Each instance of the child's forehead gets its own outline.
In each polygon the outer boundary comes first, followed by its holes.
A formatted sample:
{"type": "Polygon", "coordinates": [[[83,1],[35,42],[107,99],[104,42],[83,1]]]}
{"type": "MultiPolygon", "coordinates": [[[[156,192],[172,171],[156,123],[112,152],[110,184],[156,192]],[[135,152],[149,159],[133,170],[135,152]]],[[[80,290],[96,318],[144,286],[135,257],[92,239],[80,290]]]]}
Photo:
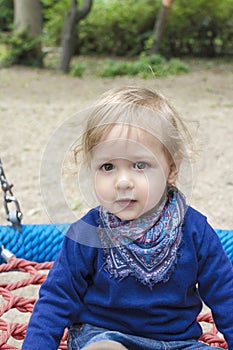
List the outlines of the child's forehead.
{"type": "Polygon", "coordinates": [[[124,126],[120,125],[116,125],[109,130],[107,134],[103,135],[101,139],[97,145],[92,149],[92,157],[95,157],[103,159],[111,159],[129,157],[133,159],[140,158],[148,158],[162,151],[163,149],[162,143],[154,136],[148,132],[138,127],[124,126]]]}
{"type": "Polygon", "coordinates": [[[111,125],[107,128],[107,131],[102,134],[100,141],[100,143],[104,141],[115,141],[121,140],[121,141],[125,140],[126,144],[128,142],[137,142],[143,144],[146,140],[157,143],[159,142],[158,137],[158,135],[156,136],[151,133],[151,131],[141,127],[137,125],[132,125],[126,124],[119,123],[111,125]]]}

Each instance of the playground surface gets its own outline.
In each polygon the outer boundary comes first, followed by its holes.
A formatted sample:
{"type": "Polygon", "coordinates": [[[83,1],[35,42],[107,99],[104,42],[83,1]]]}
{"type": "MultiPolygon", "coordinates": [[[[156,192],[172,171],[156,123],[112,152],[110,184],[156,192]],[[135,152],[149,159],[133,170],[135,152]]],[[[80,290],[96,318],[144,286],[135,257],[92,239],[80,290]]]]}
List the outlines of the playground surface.
{"type": "MultiPolygon", "coordinates": [[[[24,215],[23,223],[46,223],[53,222],[53,215],[47,211],[46,205],[41,195],[41,188],[44,184],[40,177],[41,164],[48,144],[52,138],[55,131],[63,126],[67,119],[91,105],[101,93],[111,88],[124,85],[137,85],[159,90],[169,98],[182,116],[187,120],[196,146],[199,152],[196,160],[192,168],[191,191],[188,199],[191,204],[206,215],[211,225],[216,228],[233,229],[233,217],[228,209],[233,207],[233,177],[232,173],[233,151],[233,117],[232,113],[233,105],[233,72],[232,65],[225,63],[209,65],[202,63],[192,64],[189,74],[164,78],[145,79],[122,77],[112,79],[87,77],[83,78],[75,78],[49,70],[30,69],[23,67],[16,67],[0,70],[0,130],[1,156],[6,175],[9,182],[14,184],[13,192],[19,201],[24,215]]],[[[69,207],[74,209],[74,219],[80,217],[86,209],[86,204],[80,203],[76,189],[76,180],[73,174],[68,176],[63,187],[69,207]]],[[[0,206],[0,224],[5,224],[5,214],[2,206],[0,206]]],[[[70,217],[65,214],[60,218],[60,222],[70,222],[70,217]]],[[[59,195],[54,201],[59,207],[59,195]]]]}
{"type": "MultiPolygon", "coordinates": [[[[206,215],[211,225],[216,228],[233,229],[233,216],[231,212],[233,205],[233,177],[232,173],[233,151],[233,117],[232,113],[233,105],[233,74],[232,65],[224,63],[217,65],[193,64],[189,74],[164,78],[143,79],[126,77],[107,79],[89,77],[83,78],[74,78],[49,70],[30,69],[23,67],[16,67],[0,70],[0,131],[1,157],[6,175],[9,182],[14,184],[13,192],[19,201],[24,216],[23,223],[28,224],[53,222],[53,215],[48,211],[41,195],[41,175],[40,171],[47,145],[53,137],[55,131],[63,126],[69,118],[78,112],[89,107],[103,92],[111,88],[126,85],[138,85],[158,90],[170,99],[178,111],[188,122],[194,140],[199,152],[196,162],[193,167],[193,174],[191,195],[189,199],[189,203],[206,215]]],[[[68,204],[74,213],[74,217],[79,217],[86,211],[87,207],[81,203],[76,192],[74,174],[65,178],[65,190],[68,204]]],[[[12,309],[4,318],[9,321],[22,322],[30,315],[22,315],[12,309]]],[[[23,273],[13,272],[2,274],[1,279],[9,283],[23,277],[23,273]]],[[[32,286],[16,291],[28,297],[36,297],[38,286],[32,286]]],[[[0,225],[6,225],[4,206],[0,205],[0,225]]],[[[64,214],[59,222],[69,222],[69,217],[64,214]]],[[[59,206],[59,196],[51,199],[59,206]]]]}

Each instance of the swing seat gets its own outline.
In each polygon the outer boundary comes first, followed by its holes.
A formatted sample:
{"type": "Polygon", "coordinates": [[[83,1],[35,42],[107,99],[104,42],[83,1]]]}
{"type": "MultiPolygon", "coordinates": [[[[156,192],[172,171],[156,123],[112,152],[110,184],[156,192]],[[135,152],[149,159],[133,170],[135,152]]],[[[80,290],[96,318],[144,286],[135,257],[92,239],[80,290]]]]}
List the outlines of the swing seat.
{"type": "MultiPolygon", "coordinates": [[[[41,270],[49,270],[51,267],[61,247],[64,236],[69,228],[70,224],[42,224],[40,225],[22,225],[21,230],[8,226],[0,226],[0,253],[3,246],[9,250],[10,254],[5,254],[6,249],[2,249],[2,256],[0,259],[0,272],[14,271],[27,272],[30,276],[20,281],[9,283],[0,282],[0,295],[7,301],[0,305],[0,349],[5,350],[18,350],[18,348],[7,344],[9,339],[12,337],[18,340],[23,340],[26,333],[27,324],[12,323],[8,324],[1,316],[11,309],[15,308],[21,312],[32,312],[36,299],[28,299],[25,297],[17,297],[11,292],[17,289],[31,285],[41,285],[48,275],[41,273],[41,270]],[[6,256],[7,263],[4,263],[3,256],[6,256]]],[[[210,312],[206,314],[201,314],[197,317],[198,322],[206,322],[211,325],[211,329],[204,332],[200,340],[212,346],[219,347],[223,349],[228,349],[225,340],[219,335],[210,312]]],[[[233,230],[216,230],[216,231],[229,258],[233,265],[233,230]]],[[[68,330],[65,330],[59,349],[62,350],[67,350],[66,342],[68,335],[68,330]]]]}
{"type": "MultiPolygon", "coordinates": [[[[41,262],[50,261],[54,261],[61,247],[64,235],[65,235],[70,225],[69,223],[63,224],[51,224],[21,225],[21,231],[10,226],[0,226],[0,247],[3,246],[19,258],[23,258],[32,261],[41,262]]],[[[228,230],[216,229],[216,232],[221,242],[226,253],[233,264],[233,230],[228,230]]],[[[0,257],[0,263],[4,262],[0,257]]]]}

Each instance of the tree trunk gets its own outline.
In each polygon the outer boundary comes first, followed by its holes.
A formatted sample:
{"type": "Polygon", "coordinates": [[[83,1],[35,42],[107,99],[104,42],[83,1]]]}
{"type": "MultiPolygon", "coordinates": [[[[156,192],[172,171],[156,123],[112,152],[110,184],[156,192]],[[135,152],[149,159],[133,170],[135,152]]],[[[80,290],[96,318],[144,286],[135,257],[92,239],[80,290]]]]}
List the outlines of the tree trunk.
{"type": "Polygon", "coordinates": [[[42,12],[41,5],[39,1],[40,0],[14,0],[14,26],[15,30],[20,30],[27,29],[28,35],[32,37],[35,37],[42,34],[42,12]]]}
{"type": "Polygon", "coordinates": [[[94,0],[85,0],[81,8],[77,8],[77,0],[72,0],[70,9],[67,14],[63,28],[62,35],[62,50],[58,67],[58,69],[68,73],[72,57],[74,53],[76,37],[76,27],[80,20],[82,20],[90,11],[94,0]]]}
{"type": "Polygon", "coordinates": [[[162,41],[162,37],[164,33],[167,21],[168,16],[172,2],[172,0],[162,0],[162,6],[161,6],[159,14],[154,27],[154,41],[151,48],[150,52],[151,54],[155,54],[159,52],[160,46],[162,41]]]}
{"type": "Polygon", "coordinates": [[[77,8],[76,5],[76,1],[72,1],[72,3],[65,20],[62,33],[62,50],[59,63],[58,69],[68,73],[70,62],[74,52],[75,40],[76,17],[77,8]]]}
{"type": "MultiPolygon", "coordinates": [[[[24,30],[26,30],[27,34],[29,38],[34,38],[42,34],[42,8],[39,0],[14,0],[14,30],[17,32],[24,30]]],[[[41,45],[39,44],[27,55],[31,55],[31,58],[42,62],[42,56],[41,45]]]]}

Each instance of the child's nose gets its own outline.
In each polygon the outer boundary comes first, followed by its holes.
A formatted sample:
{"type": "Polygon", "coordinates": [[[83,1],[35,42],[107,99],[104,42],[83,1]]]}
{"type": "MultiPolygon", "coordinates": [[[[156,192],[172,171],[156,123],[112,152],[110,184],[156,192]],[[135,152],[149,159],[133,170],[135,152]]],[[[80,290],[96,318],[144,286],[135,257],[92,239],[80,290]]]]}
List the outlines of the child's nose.
{"type": "Polygon", "coordinates": [[[125,190],[123,189],[128,189],[133,187],[132,182],[127,180],[121,180],[117,182],[117,188],[118,190],[122,189],[125,190]]]}
{"type": "Polygon", "coordinates": [[[133,185],[133,180],[128,176],[126,175],[128,174],[121,174],[123,175],[119,176],[116,182],[116,186],[117,190],[124,190],[133,188],[134,184],[133,185]]]}

